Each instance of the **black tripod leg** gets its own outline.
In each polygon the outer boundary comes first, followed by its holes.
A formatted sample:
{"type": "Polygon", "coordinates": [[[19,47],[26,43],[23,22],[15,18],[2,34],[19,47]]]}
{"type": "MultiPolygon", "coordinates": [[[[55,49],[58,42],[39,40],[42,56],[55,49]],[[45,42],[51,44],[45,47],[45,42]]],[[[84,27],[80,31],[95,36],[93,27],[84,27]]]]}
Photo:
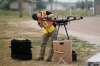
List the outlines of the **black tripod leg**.
{"type": "Polygon", "coordinates": [[[60,27],[60,25],[58,25],[57,32],[57,36],[58,38],[58,34],[60,27]]]}
{"type": "Polygon", "coordinates": [[[69,41],[69,37],[68,32],[65,24],[64,26],[66,33],[68,39],[69,41]]]}

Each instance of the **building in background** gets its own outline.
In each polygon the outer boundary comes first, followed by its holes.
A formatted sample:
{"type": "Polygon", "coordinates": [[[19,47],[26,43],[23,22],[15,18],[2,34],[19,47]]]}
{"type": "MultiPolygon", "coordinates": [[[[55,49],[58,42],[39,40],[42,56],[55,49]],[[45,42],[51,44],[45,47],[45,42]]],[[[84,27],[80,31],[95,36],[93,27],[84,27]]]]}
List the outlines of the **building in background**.
{"type": "MultiPolygon", "coordinates": [[[[25,11],[29,13],[30,14],[32,14],[34,10],[35,8],[36,10],[36,0],[24,0],[22,5],[23,9],[23,11],[25,11]]],[[[19,9],[18,2],[19,1],[15,1],[10,4],[10,9],[13,10],[18,10],[19,9]]]]}
{"type": "MultiPolygon", "coordinates": [[[[68,10],[72,8],[75,8],[75,3],[65,2],[66,3],[58,2],[53,2],[52,5],[52,10],[64,10],[62,11],[68,10]]],[[[51,4],[49,3],[47,3],[47,8],[45,9],[51,10],[51,4]]]]}

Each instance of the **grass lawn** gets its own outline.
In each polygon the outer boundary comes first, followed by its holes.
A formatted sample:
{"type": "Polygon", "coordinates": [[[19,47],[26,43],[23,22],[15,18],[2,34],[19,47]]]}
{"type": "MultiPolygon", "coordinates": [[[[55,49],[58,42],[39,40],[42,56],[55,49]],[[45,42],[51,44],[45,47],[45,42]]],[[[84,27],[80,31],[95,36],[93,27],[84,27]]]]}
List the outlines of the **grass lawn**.
{"type": "Polygon", "coordinates": [[[24,20],[24,21],[32,19],[30,18],[32,17],[26,14],[24,14],[22,18],[19,17],[19,13],[16,11],[10,11],[4,10],[0,10],[0,23],[9,22],[15,22],[13,21],[18,22],[20,22],[24,20]]]}

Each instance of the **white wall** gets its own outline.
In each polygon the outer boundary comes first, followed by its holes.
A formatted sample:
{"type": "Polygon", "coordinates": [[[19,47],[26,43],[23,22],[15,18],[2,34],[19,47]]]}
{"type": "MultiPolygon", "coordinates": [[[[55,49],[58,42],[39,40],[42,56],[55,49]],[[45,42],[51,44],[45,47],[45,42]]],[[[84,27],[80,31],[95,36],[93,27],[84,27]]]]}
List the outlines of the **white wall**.
{"type": "MultiPolygon", "coordinates": [[[[65,7],[60,4],[52,4],[53,8],[52,6],[52,10],[66,10],[66,7],[65,7]]],[[[51,4],[48,4],[46,9],[51,10],[51,4]]]]}
{"type": "Polygon", "coordinates": [[[10,9],[18,10],[18,2],[14,2],[10,4],[10,9]]]}

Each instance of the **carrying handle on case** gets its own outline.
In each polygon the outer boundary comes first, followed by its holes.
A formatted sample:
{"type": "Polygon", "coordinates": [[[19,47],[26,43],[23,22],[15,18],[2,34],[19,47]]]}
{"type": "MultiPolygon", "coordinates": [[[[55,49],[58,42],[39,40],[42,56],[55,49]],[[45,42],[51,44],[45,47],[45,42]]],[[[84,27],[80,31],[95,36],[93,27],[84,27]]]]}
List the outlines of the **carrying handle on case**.
{"type": "Polygon", "coordinates": [[[63,42],[58,43],[61,45],[62,45],[65,43],[63,42]]]}

